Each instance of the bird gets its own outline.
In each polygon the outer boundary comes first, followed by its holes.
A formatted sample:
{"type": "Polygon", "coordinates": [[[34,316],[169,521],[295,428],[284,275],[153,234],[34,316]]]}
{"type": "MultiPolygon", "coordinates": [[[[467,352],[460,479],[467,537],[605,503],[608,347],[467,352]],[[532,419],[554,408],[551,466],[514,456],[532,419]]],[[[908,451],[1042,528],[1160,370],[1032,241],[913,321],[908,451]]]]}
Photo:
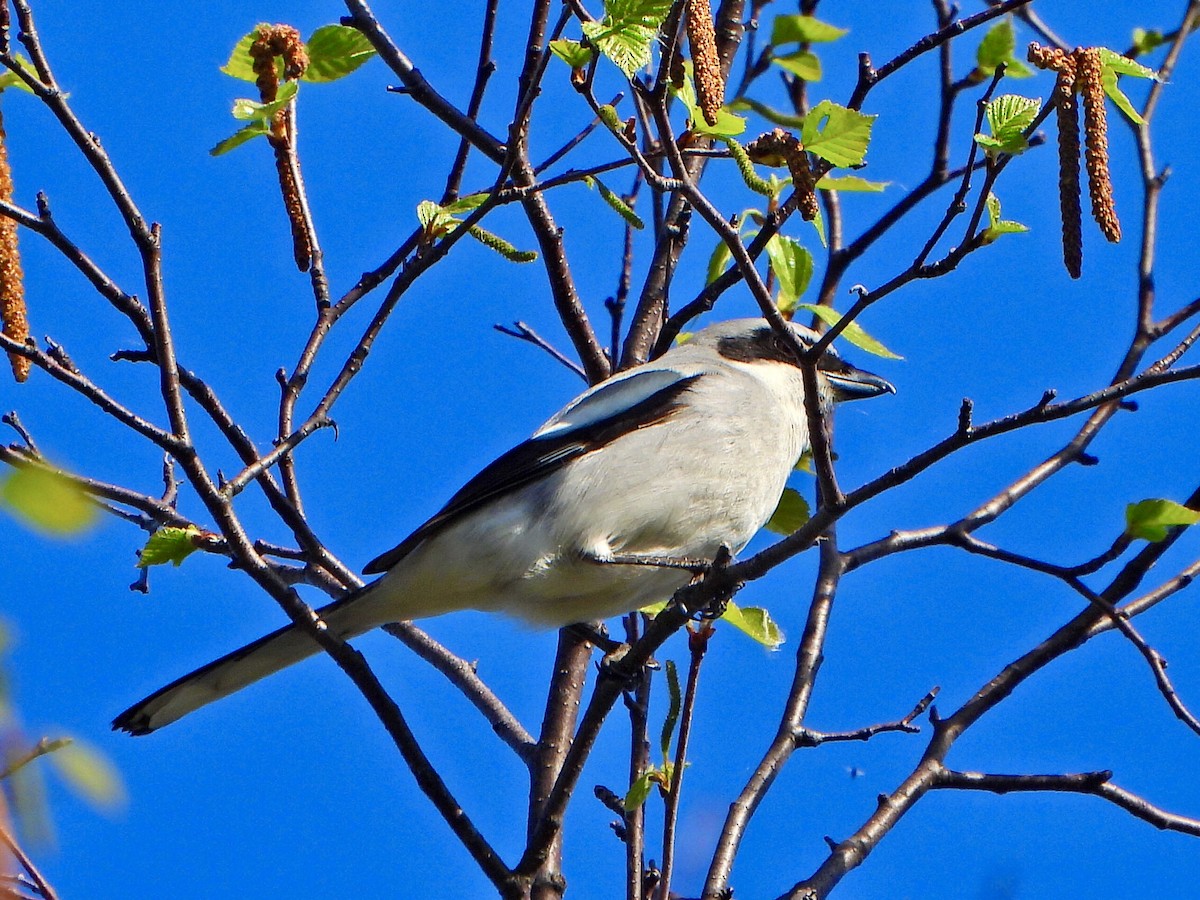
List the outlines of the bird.
{"type": "MultiPolygon", "coordinates": [[[[622,372],[586,390],[543,424],[533,435],[485,467],[411,535],[364,567],[364,574],[382,576],[317,611],[327,627],[342,638],[352,638],[381,625],[468,609],[509,614],[541,628],[604,620],[664,600],[696,576],[686,561],[714,560],[720,551],[738,553],[773,514],[791,472],[810,444],[803,378],[794,346],[763,317],[724,321],[699,330],[655,359],[622,372]]],[[[306,629],[290,624],[167,685],[116,717],[113,728],[144,735],[320,651],[306,629]]],[[[819,357],[817,377],[823,414],[837,402],[896,392],[887,380],[848,364],[830,347],[819,357]]],[[[811,347],[820,336],[795,322],[788,325],[801,346],[811,347]]]]}

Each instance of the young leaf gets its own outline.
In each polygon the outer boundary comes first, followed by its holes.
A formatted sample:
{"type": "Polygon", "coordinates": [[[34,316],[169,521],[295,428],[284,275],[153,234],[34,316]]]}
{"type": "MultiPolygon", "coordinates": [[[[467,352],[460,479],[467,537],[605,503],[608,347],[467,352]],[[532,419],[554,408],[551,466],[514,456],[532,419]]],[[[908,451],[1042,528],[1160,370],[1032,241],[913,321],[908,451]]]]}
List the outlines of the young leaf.
{"type": "Polygon", "coordinates": [[[435,201],[420,201],[416,209],[419,222],[426,231],[431,233],[449,221],[454,221],[435,201]]]}
{"type": "Polygon", "coordinates": [[[1164,35],[1159,29],[1147,30],[1140,28],[1134,28],[1132,32],[1133,50],[1133,55],[1137,56],[1149,53],[1166,42],[1164,35]]]}
{"type": "Polygon", "coordinates": [[[624,72],[628,78],[651,61],[651,50],[657,38],[658,31],[670,10],[673,0],[605,0],[605,17],[599,22],[585,22],[581,27],[588,40],[624,72]]]}
{"type": "Polygon", "coordinates": [[[633,811],[640,807],[647,799],[654,783],[656,771],[652,769],[641,773],[630,787],[623,801],[625,811],[633,811]]]}
{"type": "Polygon", "coordinates": [[[727,106],[722,106],[717,112],[717,122],[713,125],[709,125],[698,107],[689,108],[692,124],[692,132],[719,138],[729,138],[743,133],[747,125],[746,119],[731,112],[727,106]]]}
{"type": "Polygon", "coordinates": [[[78,795],[97,807],[110,808],[121,805],[125,799],[125,792],[119,775],[111,762],[97,751],[72,740],[56,752],[49,755],[48,759],[62,777],[78,795]]]}
{"type": "Polygon", "coordinates": [[[671,91],[684,105],[688,110],[694,132],[720,138],[732,137],[742,133],[746,127],[746,119],[733,113],[730,106],[724,105],[718,110],[716,124],[709,126],[699,107],[693,82],[693,67],[691,61],[685,60],[683,64],[684,74],[683,83],[677,88],[671,85],[671,91]]]}
{"type": "Polygon", "coordinates": [[[270,130],[270,124],[265,120],[255,120],[216,145],[209,151],[212,156],[219,156],[229,152],[252,139],[268,134],[270,130]]]}
{"type": "MultiPolygon", "coordinates": [[[[15,72],[5,70],[0,77],[0,92],[10,87],[15,87],[28,93],[34,93],[33,89],[15,72]]],[[[21,69],[33,76],[35,81],[40,81],[31,63],[24,55],[17,53],[14,58],[21,69]]]]}
{"type": "Polygon", "coordinates": [[[1001,209],[999,200],[993,193],[989,193],[985,202],[989,220],[989,225],[983,234],[983,240],[985,244],[993,242],[1001,235],[1011,233],[1018,233],[1029,232],[1029,227],[1015,221],[1001,219],[1001,209]]]}
{"type": "Polygon", "coordinates": [[[977,71],[981,77],[991,77],[999,65],[1004,64],[1006,68],[1005,74],[1014,77],[1031,77],[1032,71],[1014,56],[1016,45],[1016,36],[1011,20],[1004,19],[991,28],[985,35],[977,49],[977,71]]]}
{"type": "Polygon", "coordinates": [[[727,244],[722,240],[718,240],[717,244],[709,259],[706,276],[706,285],[710,284],[722,275],[732,260],[732,254],[727,244]]]}
{"type": "Polygon", "coordinates": [[[791,43],[822,43],[831,42],[849,33],[847,29],[841,28],[805,15],[779,15],[774,20],[772,29],[771,44],[775,46],[791,43]]]}
{"type": "Polygon", "coordinates": [[[580,42],[568,39],[557,39],[549,42],[549,49],[559,58],[565,62],[573,69],[583,68],[591,62],[592,56],[592,50],[588,47],[583,46],[580,42]]]}
{"type": "Polygon", "coordinates": [[[819,82],[823,76],[819,58],[814,54],[808,51],[801,50],[782,56],[772,56],[772,62],[789,72],[808,82],[819,82]]]}
{"type": "Polygon", "coordinates": [[[1099,48],[1101,63],[1101,79],[1105,92],[1114,103],[1130,120],[1139,125],[1144,124],[1144,121],[1129,99],[1118,87],[1117,78],[1121,75],[1158,80],[1156,72],[1126,57],[1105,48],[1099,48]]]}
{"type": "Polygon", "coordinates": [[[1103,48],[1098,48],[1102,66],[1111,70],[1118,75],[1124,75],[1158,81],[1158,76],[1154,70],[1109,49],[1103,48]]]}
{"type": "Polygon", "coordinates": [[[440,208],[445,212],[452,215],[471,212],[481,206],[487,200],[490,195],[488,192],[478,192],[462,197],[457,200],[450,203],[440,208]]]}
{"type": "Polygon", "coordinates": [[[1012,94],[1007,94],[993,100],[987,105],[986,115],[991,135],[975,134],[975,141],[991,154],[1002,153],[1013,155],[1023,152],[1029,146],[1024,132],[1033,122],[1041,108],[1041,100],[1028,98],[1012,94]]]}
{"type": "MultiPolygon", "coordinates": [[[[900,355],[893,353],[880,342],[871,336],[855,322],[850,322],[841,334],[848,342],[871,354],[885,358],[894,359],[904,359],[900,355]]],[[[796,309],[805,309],[817,316],[830,326],[837,324],[841,319],[841,315],[829,306],[810,304],[798,304],[796,309]]]]}
{"type": "Polygon", "coordinates": [[[721,618],[770,650],[777,650],[785,642],[785,635],[766,609],[758,607],[740,607],[729,601],[721,618]]]}
{"type": "Polygon", "coordinates": [[[234,118],[243,121],[263,121],[270,120],[275,113],[287,106],[298,90],[298,83],[294,81],[288,81],[279,86],[276,100],[265,104],[259,101],[245,98],[236,99],[233,105],[232,114],[234,118]]]}
{"type": "Polygon", "coordinates": [[[1200,522],[1200,511],[1194,510],[1172,501],[1163,499],[1147,499],[1127,506],[1125,514],[1126,520],[1125,533],[1132,538],[1138,538],[1153,542],[1162,541],[1167,535],[1169,527],[1191,525],[1200,522]]]}
{"type": "Polygon", "coordinates": [[[96,518],[97,509],[86,493],[74,482],[64,474],[52,469],[30,465],[14,469],[0,484],[0,503],[16,516],[34,529],[43,533],[58,536],[76,534],[90,527],[96,518]]]}
{"type": "Polygon", "coordinates": [[[257,38],[258,32],[257,26],[253,31],[239,39],[225,65],[220,67],[220,71],[230,76],[245,81],[255,83],[257,76],[253,69],[253,60],[250,54],[250,48],[257,38]]]}
{"type": "Polygon", "coordinates": [[[805,498],[795,489],[789,487],[784,489],[777,506],[773,514],[764,527],[771,532],[786,536],[792,534],[806,523],[810,517],[810,508],[805,498]]]}
{"type": "Polygon", "coordinates": [[[855,166],[863,162],[870,139],[875,116],[869,115],[823,100],[806,115],[801,136],[804,148],[839,167],[855,166]]]}
{"type": "Polygon", "coordinates": [[[367,62],[376,52],[367,37],[356,28],[335,24],[319,27],[306,42],[309,64],[301,79],[308,82],[330,82],[346,76],[367,62]]]}
{"type": "Polygon", "coordinates": [[[870,181],[859,176],[850,175],[837,177],[826,174],[816,184],[817,189],[839,192],[859,192],[882,193],[892,182],[878,182],[870,181]]]}
{"type": "Polygon", "coordinates": [[[170,526],[160,528],[151,535],[140,552],[137,566],[142,568],[170,563],[177,567],[181,565],[184,560],[198,549],[196,539],[201,534],[200,529],[193,525],[183,528],[170,526]]]}
{"type": "Polygon", "coordinates": [[[776,125],[792,129],[799,129],[803,127],[804,117],[785,113],[774,109],[756,100],[743,97],[731,101],[728,105],[729,109],[736,112],[752,111],[776,125]]]}
{"type": "Polygon", "coordinates": [[[790,312],[807,287],[813,273],[813,259],[811,253],[794,240],[775,233],[768,241],[766,249],[779,286],[777,305],[782,312],[790,312]]]}

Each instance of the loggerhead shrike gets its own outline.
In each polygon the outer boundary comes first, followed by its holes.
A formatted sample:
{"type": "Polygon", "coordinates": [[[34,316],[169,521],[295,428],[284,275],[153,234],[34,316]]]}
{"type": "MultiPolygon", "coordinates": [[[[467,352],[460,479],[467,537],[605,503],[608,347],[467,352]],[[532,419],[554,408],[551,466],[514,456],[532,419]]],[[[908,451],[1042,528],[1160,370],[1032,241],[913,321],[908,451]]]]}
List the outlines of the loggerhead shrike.
{"type": "MultiPolygon", "coordinates": [[[[741,319],[708,326],[657,359],[617,375],[581,394],[526,440],[483,469],[436,514],[402,542],[367,565],[363,572],[383,577],[318,611],[330,630],[347,639],[384,624],[469,609],[508,613],[537,625],[555,627],[627,613],[668,597],[689,582],[692,573],[648,561],[713,559],[722,546],[738,552],[771,516],[794,466],[809,445],[802,376],[792,350],[764,319],[741,319]]],[[[171,683],[115,718],[114,728],[143,735],[318,652],[318,646],[304,630],[290,624],[171,683]]],[[[830,350],[818,362],[822,408],[827,412],[834,402],[895,392],[886,380],[850,366],[830,350]]],[[[795,336],[811,346],[817,334],[793,323],[795,336]]]]}

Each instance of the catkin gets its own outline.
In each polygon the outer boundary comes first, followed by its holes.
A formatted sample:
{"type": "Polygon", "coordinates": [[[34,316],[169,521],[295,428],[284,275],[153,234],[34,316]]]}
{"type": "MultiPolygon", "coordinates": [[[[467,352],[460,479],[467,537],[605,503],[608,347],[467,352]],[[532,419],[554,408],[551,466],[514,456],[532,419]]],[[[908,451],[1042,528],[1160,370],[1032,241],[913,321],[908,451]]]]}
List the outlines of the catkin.
{"type": "Polygon", "coordinates": [[[808,156],[798,138],[779,127],[760,136],[746,146],[746,151],[750,159],[761,164],[774,167],[786,166],[791,176],[796,194],[797,208],[805,221],[814,221],[819,211],[814,180],[808,156]]]}
{"type": "Polygon", "coordinates": [[[1080,278],[1082,263],[1082,221],[1079,170],[1080,144],[1077,101],[1074,93],[1075,67],[1072,61],[1069,66],[1059,71],[1055,88],[1057,97],[1056,118],[1058,129],[1059,169],[1059,192],[1062,228],[1062,239],[1064,264],[1071,278],[1080,278]]]}
{"type": "Polygon", "coordinates": [[[718,112],[723,104],[725,87],[716,47],[716,37],[709,0],[687,0],[686,15],[687,30],[692,56],[697,97],[704,119],[711,126],[716,125],[718,112]]]}
{"type": "Polygon", "coordinates": [[[1093,216],[1107,239],[1114,243],[1120,240],[1121,230],[1114,203],[1107,144],[1107,121],[1100,54],[1097,48],[1077,49],[1074,54],[1078,73],[1077,84],[1083,101],[1085,157],[1093,216]]]}
{"type": "MultiPolygon", "coordinates": [[[[268,139],[274,151],[276,167],[282,195],[292,234],[294,259],[300,272],[308,271],[311,265],[312,247],[306,227],[297,169],[292,164],[291,132],[292,128],[290,109],[284,108],[273,115],[268,139]]],[[[250,51],[261,101],[268,104],[278,98],[279,77],[275,61],[276,56],[282,57],[284,64],[284,78],[298,79],[308,67],[307,52],[297,30],[287,25],[260,25],[250,51]]]]}
{"type": "MultiPolygon", "coordinates": [[[[0,315],[4,335],[23,344],[28,342],[30,335],[28,324],[22,269],[18,247],[18,229],[16,221],[6,216],[0,216],[0,315]]],[[[13,198],[13,180],[7,152],[7,144],[2,115],[0,115],[0,199],[10,203],[13,198]]],[[[14,377],[18,383],[26,382],[31,368],[31,362],[28,358],[11,352],[9,358],[14,377]]]]}

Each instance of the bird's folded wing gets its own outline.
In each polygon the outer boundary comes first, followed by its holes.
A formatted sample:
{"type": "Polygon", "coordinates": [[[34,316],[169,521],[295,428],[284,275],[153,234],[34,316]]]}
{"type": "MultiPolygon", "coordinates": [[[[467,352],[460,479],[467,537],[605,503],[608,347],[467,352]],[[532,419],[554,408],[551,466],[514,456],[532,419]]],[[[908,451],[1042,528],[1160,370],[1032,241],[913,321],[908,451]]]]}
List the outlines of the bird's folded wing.
{"type": "Polygon", "coordinates": [[[452,497],[445,507],[394,548],[371,561],[363,570],[365,574],[378,574],[387,571],[423,541],[458,518],[501,496],[538,480],[574,459],[598,449],[626,434],[664,421],[680,408],[680,398],[704,373],[687,375],[669,369],[643,370],[602,383],[550,420],[532,437],[509,451],[487,466],[452,497]]]}

